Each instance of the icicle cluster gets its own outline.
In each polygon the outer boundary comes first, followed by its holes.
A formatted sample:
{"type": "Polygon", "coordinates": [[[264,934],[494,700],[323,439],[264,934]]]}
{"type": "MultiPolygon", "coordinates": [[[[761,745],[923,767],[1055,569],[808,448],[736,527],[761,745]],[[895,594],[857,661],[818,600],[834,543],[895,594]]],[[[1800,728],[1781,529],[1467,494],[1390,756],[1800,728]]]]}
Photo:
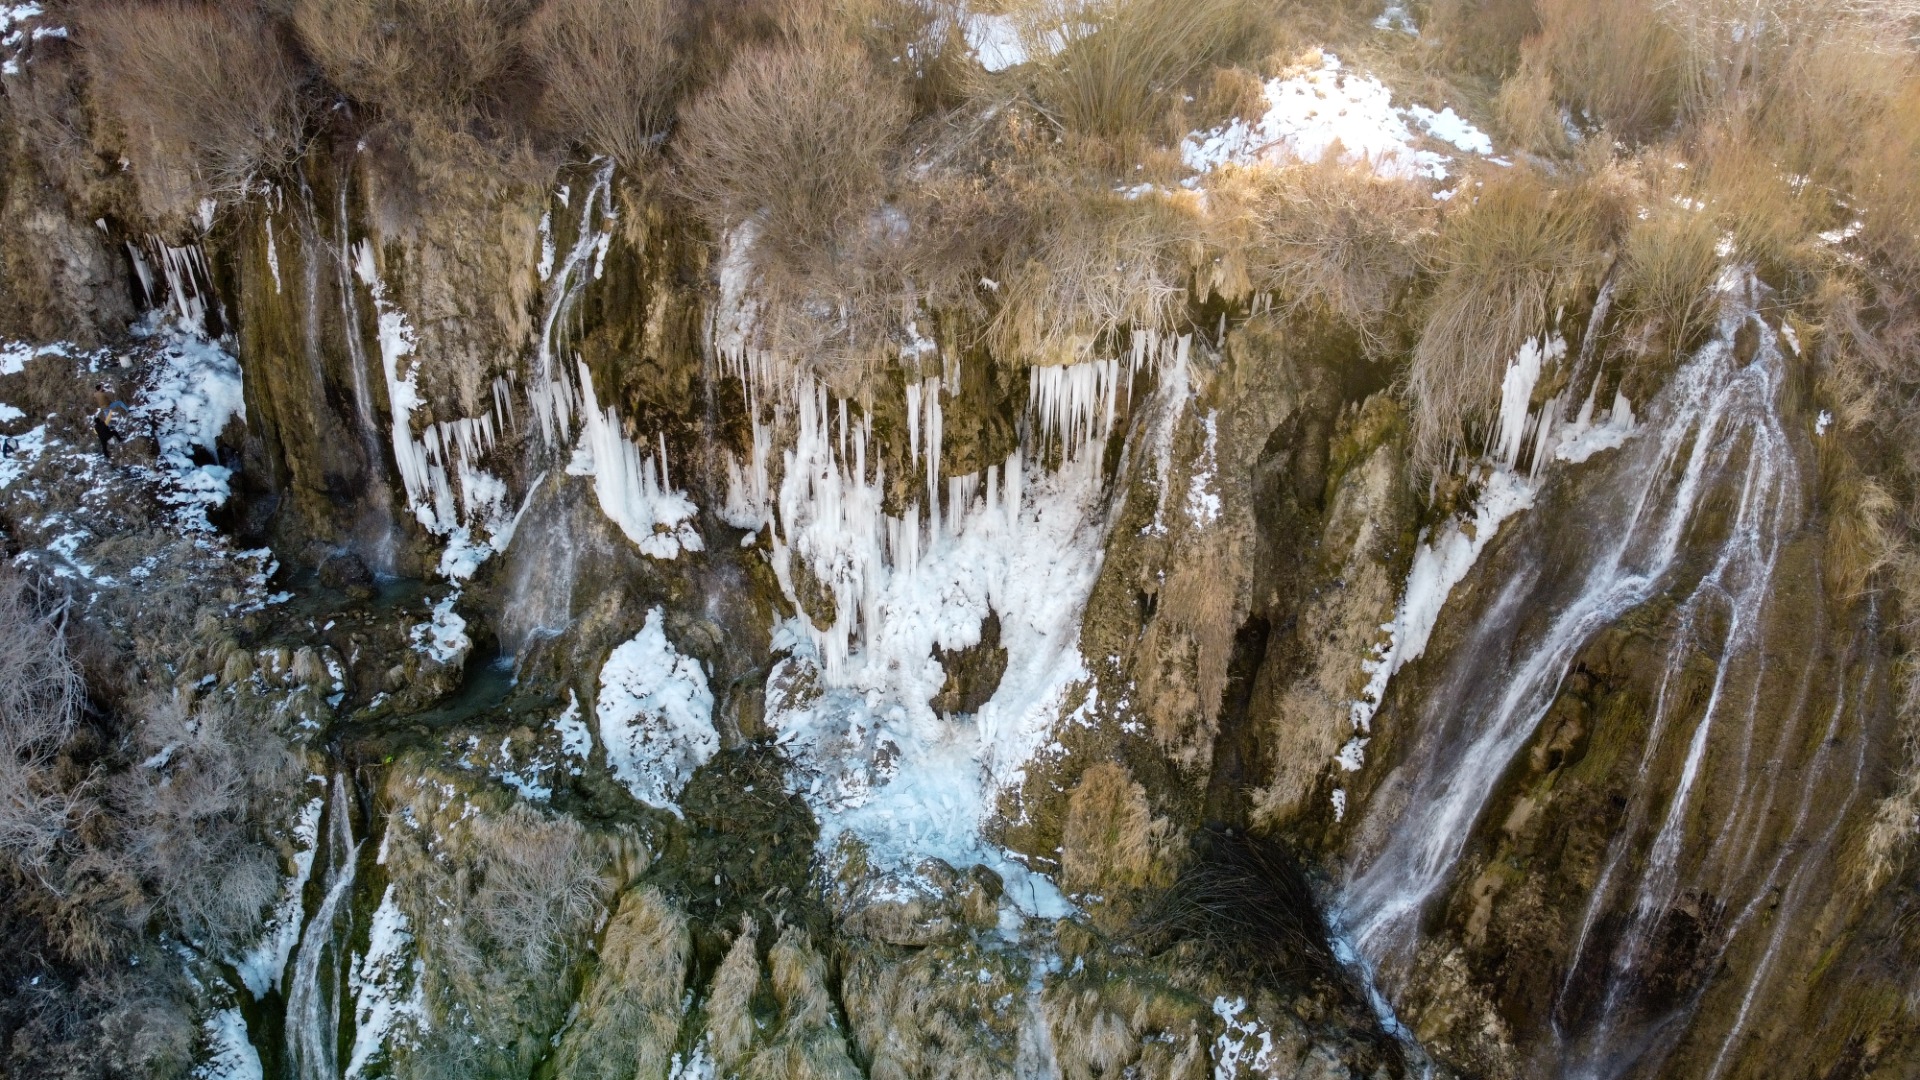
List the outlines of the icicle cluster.
{"type": "Polygon", "coordinates": [[[703,542],[691,524],[697,509],[687,496],[671,488],[663,438],[657,455],[643,451],[624,436],[620,419],[613,407],[600,408],[590,374],[584,364],[579,364],[583,428],[568,474],[594,476],[596,496],[605,514],[647,555],[669,560],[683,551],[702,551],[703,542]]]}
{"type": "Polygon", "coordinates": [[[147,304],[151,309],[164,301],[173,316],[183,328],[193,333],[205,335],[207,329],[206,317],[212,304],[211,274],[203,252],[198,244],[171,246],[156,236],[149,236],[141,243],[127,242],[127,248],[147,304]],[[155,292],[158,283],[165,285],[164,296],[155,292]],[[160,275],[160,282],[156,282],[156,266],[160,275]]]}

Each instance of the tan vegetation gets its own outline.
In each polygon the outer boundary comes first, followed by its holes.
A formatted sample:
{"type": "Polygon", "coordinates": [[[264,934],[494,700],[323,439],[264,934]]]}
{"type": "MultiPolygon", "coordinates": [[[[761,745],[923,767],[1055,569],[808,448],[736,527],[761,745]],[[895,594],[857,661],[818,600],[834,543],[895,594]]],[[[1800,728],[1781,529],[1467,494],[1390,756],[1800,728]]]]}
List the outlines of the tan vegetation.
{"type": "Polygon", "coordinates": [[[1431,256],[1431,271],[1436,279],[1407,374],[1408,393],[1416,404],[1413,453],[1423,468],[1442,469],[1450,450],[1483,429],[1490,411],[1498,406],[1501,379],[1509,360],[1526,340],[1545,331],[1559,307],[1575,302],[1594,287],[1594,271],[1603,254],[1614,211],[1588,187],[1558,188],[1531,171],[1519,168],[1488,174],[1479,190],[1457,195],[1431,256]]]}
{"type": "Polygon", "coordinates": [[[1404,308],[1404,300],[1417,275],[1421,247],[1435,223],[1434,201],[1417,187],[1328,159],[1321,164],[1274,170],[1253,170],[1226,180],[1209,190],[1227,204],[1214,208],[1216,237],[1230,227],[1242,231],[1221,247],[1238,248],[1248,291],[1271,294],[1282,309],[1325,317],[1360,334],[1375,354],[1385,353],[1390,325],[1404,308]],[[1234,224],[1235,209],[1245,218],[1234,224]]]}
{"type": "Polygon", "coordinates": [[[334,85],[356,100],[375,107],[398,119],[461,123],[476,110],[514,87],[513,78],[526,66],[518,27],[536,8],[538,0],[292,0],[292,19],[304,48],[334,85]]]}
{"type": "Polygon", "coordinates": [[[666,136],[687,66],[676,38],[680,30],[680,5],[674,0],[549,0],[527,24],[529,48],[544,83],[544,108],[549,126],[631,167],[651,157],[666,136]]]}
{"type": "Polygon", "coordinates": [[[618,1080],[667,1075],[682,1015],[682,998],[692,951],[687,916],[654,887],[632,889],[622,897],[604,935],[595,972],[580,1000],[574,1022],[563,1033],[556,1055],[558,1074],[585,1080],[618,1080]]]}
{"type": "Polygon", "coordinates": [[[398,770],[389,791],[406,809],[392,815],[384,841],[396,900],[415,930],[426,1000],[436,1004],[423,1043],[409,1058],[415,1075],[464,1076],[519,1060],[528,1031],[552,1031],[564,1017],[571,992],[570,966],[579,956],[587,934],[604,911],[617,851],[574,819],[549,814],[496,791],[462,791],[452,777],[398,770]]]}
{"type": "Polygon", "coordinates": [[[821,35],[790,44],[757,47],[736,58],[721,83],[692,102],[683,117],[678,146],[680,184],[700,214],[718,234],[749,226],[758,268],[778,276],[803,276],[819,266],[834,264],[845,235],[877,210],[888,158],[906,122],[908,108],[896,84],[875,74],[857,43],[821,35]]]}
{"type": "Polygon", "coordinates": [[[1170,869],[1168,846],[1170,823],[1152,816],[1143,786],[1136,782],[1121,764],[1101,761],[1087,769],[1070,797],[1062,834],[1062,883],[1070,889],[1099,892],[1164,884],[1170,869]]]}
{"type": "Polygon", "coordinates": [[[244,196],[257,176],[292,162],[302,147],[304,117],[299,89],[304,77],[278,27],[250,5],[170,0],[160,3],[110,3],[91,8],[85,14],[83,41],[97,101],[125,135],[128,156],[140,170],[141,195],[150,213],[163,220],[182,220],[202,197],[230,200],[244,196]]]}
{"type": "Polygon", "coordinates": [[[1270,29],[1266,9],[1248,0],[1039,0],[1019,8],[1022,41],[1032,68],[1031,77],[1040,109],[1064,131],[1097,138],[1122,140],[1157,134],[1155,123],[1179,96],[1178,90],[1219,63],[1254,50],[1270,29]]]}

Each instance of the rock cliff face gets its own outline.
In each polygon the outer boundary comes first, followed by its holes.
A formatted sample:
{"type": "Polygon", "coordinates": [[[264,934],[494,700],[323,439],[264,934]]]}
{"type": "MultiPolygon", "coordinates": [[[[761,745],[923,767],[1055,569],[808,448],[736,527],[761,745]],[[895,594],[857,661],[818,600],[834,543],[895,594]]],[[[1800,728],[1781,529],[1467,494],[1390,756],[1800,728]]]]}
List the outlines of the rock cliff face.
{"type": "Polygon", "coordinates": [[[558,170],[470,168],[445,147],[416,201],[394,195],[393,164],[344,136],[317,142],[291,178],[193,233],[150,235],[106,177],[41,176],[15,120],[0,158],[6,332],[77,345],[0,369],[0,397],[46,422],[21,469],[0,465],[0,514],[11,549],[111,600],[149,551],[113,537],[161,532],[199,470],[234,468],[203,545],[163,573],[232,583],[170,637],[128,612],[121,628],[182,690],[289,726],[314,777],[281,805],[287,897],[262,934],[288,942],[256,986],[227,955],[206,955],[208,1013],[233,1016],[266,1073],[293,1076],[917,1077],[1906,1076],[1916,1071],[1913,874],[1870,885],[1859,864],[1862,836],[1899,767],[1886,616],[1874,597],[1835,588],[1823,473],[1843,436],[1821,434],[1763,283],[1729,272],[1717,332],[1650,397],[1595,412],[1532,377],[1507,381],[1514,439],[1436,479],[1414,471],[1405,400],[1348,329],[1254,304],[1193,310],[1190,333],[1119,335],[1110,356],[1063,368],[973,345],[958,312],[925,347],[830,391],[802,358],[757,351],[740,332],[756,298],[716,238],[601,160],[558,170]],[[175,471],[80,497],[89,449],[72,404],[103,371],[158,394],[181,341],[237,359],[244,399],[175,471]],[[64,498],[92,523],[82,541],[48,509],[64,498]]]}

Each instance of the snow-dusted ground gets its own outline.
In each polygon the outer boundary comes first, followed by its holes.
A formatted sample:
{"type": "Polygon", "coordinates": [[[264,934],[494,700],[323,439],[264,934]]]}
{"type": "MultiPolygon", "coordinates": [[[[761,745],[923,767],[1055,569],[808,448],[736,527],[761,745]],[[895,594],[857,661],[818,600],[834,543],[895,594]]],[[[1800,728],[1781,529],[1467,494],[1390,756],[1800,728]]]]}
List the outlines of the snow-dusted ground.
{"type": "Polygon", "coordinates": [[[264,1072],[258,1053],[248,1038],[246,1023],[238,1008],[228,1008],[214,1012],[202,1027],[208,1049],[206,1059],[191,1073],[195,1080],[263,1080],[264,1072]]]}
{"type": "Polygon", "coordinates": [[[1437,111],[1418,105],[1395,107],[1390,90],[1376,78],[1347,71],[1335,55],[1325,54],[1319,67],[1297,75],[1269,80],[1264,87],[1268,110],[1253,124],[1238,118],[1221,127],[1189,135],[1182,146],[1183,161],[1199,175],[1227,165],[1279,164],[1290,161],[1319,162],[1337,149],[1343,162],[1368,165],[1383,177],[1441,179],[1448,175],[1452,156],[1422,145],[1421,135],[1463,153],[1491,155],[1492,140],[1448,107],[1437,111]]]}

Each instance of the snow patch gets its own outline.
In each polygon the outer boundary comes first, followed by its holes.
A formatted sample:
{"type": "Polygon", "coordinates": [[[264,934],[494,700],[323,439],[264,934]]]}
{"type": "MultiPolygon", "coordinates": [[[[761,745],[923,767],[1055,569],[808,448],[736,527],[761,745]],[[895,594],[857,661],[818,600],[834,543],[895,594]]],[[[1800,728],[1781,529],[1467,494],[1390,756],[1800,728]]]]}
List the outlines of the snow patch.
{"type": "Polygon", "coordinates": [[[1321,66],[1302,74],[1269,80],[1264,88],[1268,111],[1252,124],[1239,117],[1220,127],[1190,134],[1181,146],[1183,162],[1201,175],[1225,165],[1275,164],[1288,161],[1319,162],[1338,147],[1341,162],[1369,165],[1378,175],[1395,178],[1445,178],[1451,159],[1442,153],[1418,148],[1415,128],[1466,153],[1491,154],[1492,140],[1448,107],[1438,112],[1422,106],[1395,108],[1390,90],[1375,78],[1347,73],[1336,56],[1324,53],[1321,66]]]}
{"type": "Polygon", "coordinates": [[[463,663],[473,643],[466,633],[466,620],[453,610],[461,594],[456,590],[432,608],[431,621],[411,627],[410,636],[414,648],[441,664],[454,665],[463,663]]]}
{"type": "Polygon", "coordinates": [[[680,815],[676,800],[695,769],[712,758],[720,744],[711,717],[714,700],[705,672],[697,660],[679,653],[665,635],[662,607],[651,609],[639,634],[614,649],[601,669],[596,715],[609,769],[640,802],[680,815]]]}
{"type": "Polygon", "coordinates": [[[1213,1050],[1214,1080],[1236,1080],[1244,1067],[1249,1076],[1265,1076],[1273,1062],[1273,1036],[1255,1018],[1240,1019],[1247,1008],[1245,998],[1216,997],[1212,1011],[1222,1021],[1223,1030],[1216,1038],[1213,1050]]]}
{"type": "Polygon", "coordinates": [[[1026,62],[1028,58],[1017,24],[1011,16],[976,13],[971,13],[966,16],[963,26],[963,34],[969,49],[984,69],[990,72],[997,72],[1026,62]]]}
{"type": "Polygon", "coordinates": [[[208,1058],[192,1071],[193,1080],[264,1080],[263,1064],[249,1038],[244,1017],[236,1006],[216,1011],[202,1025],[208,1052],[208,1058]]]}
{"type": "Polygon", "coordinates": [[[354,1080],[366,1073],[385,1053],[427,1027],[428,1019],[425,1006],[423,971],[419,962],[409,958],[414,950],[410,923],[395,901],[395,886],[389,883],[372,918],[366,952],[354,960],[349,983],[354,1001],[355,1037],[343,1080],[354,1080]]]}

